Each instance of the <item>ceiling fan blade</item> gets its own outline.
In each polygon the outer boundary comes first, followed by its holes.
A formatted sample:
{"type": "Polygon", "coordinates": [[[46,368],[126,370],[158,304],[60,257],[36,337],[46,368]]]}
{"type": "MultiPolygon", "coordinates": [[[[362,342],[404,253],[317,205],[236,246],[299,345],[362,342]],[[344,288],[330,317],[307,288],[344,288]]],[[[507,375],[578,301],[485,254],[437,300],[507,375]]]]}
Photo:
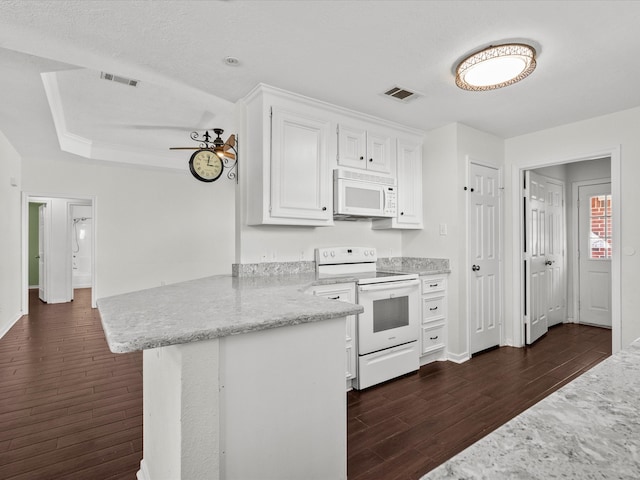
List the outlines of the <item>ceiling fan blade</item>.
{"type": "Polygon", "coordinates": [[[235,147],[236,141],[235,134],[232,134],[227,140],[224,145],[223,148],[231,148],[235,147]]]}
{"type": "Polygon", "coordinates": [[[231,160],[235,160],[236,159],[236,155],[233,153],[226,151],[224,151],[224,156],[229,159],[231,160]]]}

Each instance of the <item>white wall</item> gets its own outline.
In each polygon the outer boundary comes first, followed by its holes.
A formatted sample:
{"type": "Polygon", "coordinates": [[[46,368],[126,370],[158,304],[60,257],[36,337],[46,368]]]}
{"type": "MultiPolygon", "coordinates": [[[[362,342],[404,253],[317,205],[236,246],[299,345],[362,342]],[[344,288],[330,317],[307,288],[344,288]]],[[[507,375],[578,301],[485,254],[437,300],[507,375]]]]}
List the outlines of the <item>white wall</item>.
{"type": "Polygon", "coordinates": [[[23,157],[23,190],[30,194],[75,196],[96,195],[96,285],[98,298],[145,288],[218,274],[231,273],[234,246],[234,193],[235,183],[223,177],[213,184],[205,184],[194,179],[185,167],[183,171],[147,168],[107,162],[88,161],[64,152],[51,152],[47,155],[23,157]]]}
{"type": "Polygon", "coordinates": [[[314,248],[345,245],[359,245],[377,247],[379,257],[394,256],[400,256],[403,250],[400,231],[371,230],[371,220],[354,222],[336,221],[334,227],[250,226],[243,224],[241,234],[241,248],[238,254],[240,259],[238,263],[250,263],[290,261],[314,261],[314,248]]]}
{"type": "Polygon", "coordinates": [[[2,132],[0,132],[0,271],[0,337],[4,335],[6,332],[21,315],[21,211],[21,196],[20,192],[21,178],[21,157],[2,132]],[[16,185],[11,185],[11,179],[15,180],[16,185]]]}
{"type": "Polygon", "coordinates": [[[426,133],[423,155],[423,192],[424,230],[403,233],[403,255],[445,258],[450,259],[451,271],[448,284],[448,349],[453,358],[462,359],[468,354],[467,287],[467,225],[466,208],[468,196],[464,189],[468,182],[468,165],[470,160],[498,167],[503,166],[504,156],[504,143],[502,139],[459,123],[446,126],[426,133]],[[439,224],[447,224],[447,236],[439,234],[439,224]]]}
{"type": "MultiPolygon", "coordinates": [[[[640,255],[636,252],[640,247],[640,222],[635,207],[640,204],[640,190],[636,184],[640,174],[640,107],[616,113],[509,139],[505,141],[507,178],[512,178],[512,173],[522,168],[581,159],[602,157],[602,153],[619,147],[621,167],[619,182],[620,197],[619,201],[620,213],[619,223],[621,236],[619,240],[621,257],[620,268],[620,299],[613,298],[614,305],[619,302],[621,321],[620,343],[624,347],[640,336],[640,324],[637,320],[637,313],[640,308],[640,297],[637,293],[640,283],[640,255]]],[[[506,302],[507,312],[513,312],[515,293],[512,288],[514,283],[512,255],[507,251],[506,302]]],[[[518,227],[514,223],[517,216],[513,212],[511,202],[507,202],[506,232],[518,227]]],[[[512,183],[507,181],[508,198],[512,198],[512,183]]]]}

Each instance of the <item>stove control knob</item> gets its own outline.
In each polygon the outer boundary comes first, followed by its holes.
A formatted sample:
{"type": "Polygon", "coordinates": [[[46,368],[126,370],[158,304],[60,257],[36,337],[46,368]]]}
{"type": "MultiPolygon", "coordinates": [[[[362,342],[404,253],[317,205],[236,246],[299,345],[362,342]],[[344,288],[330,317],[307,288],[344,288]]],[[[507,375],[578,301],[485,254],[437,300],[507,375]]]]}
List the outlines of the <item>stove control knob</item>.
{"type": "Polygon", "coordinates": [[[329,252],[325,251],[324,250],[323,255],[325,258],[328,257],[328,253],[329,252]]]}
{"type": "Polygon", "coordinates": [[[365,250],[364,253],[365,256],[368,256],[369,255],[369,251],[365,250]]]}
{"type": "Polygon", "coordinates": [[[335,257],[335,251],[331,251],[330,253],[331,257],[335,257]]]}
{"type": "Polygon", "coordinates": [[[374,256],[375,254],[374,250],[371,250],[370,253],[371,256],[374,256]]]}

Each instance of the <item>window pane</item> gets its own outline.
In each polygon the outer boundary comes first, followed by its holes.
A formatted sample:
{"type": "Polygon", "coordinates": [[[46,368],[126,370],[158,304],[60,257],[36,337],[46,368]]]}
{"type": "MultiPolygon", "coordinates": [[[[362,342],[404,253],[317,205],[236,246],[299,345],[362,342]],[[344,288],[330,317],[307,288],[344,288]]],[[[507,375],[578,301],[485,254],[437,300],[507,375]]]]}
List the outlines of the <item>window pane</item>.
{"type": "Polygon", "coordinates": [[[611,195],[599,195],[590,197],[590,259],[611,259],[611,233],[612,229],[611,206],[611,195]]]}

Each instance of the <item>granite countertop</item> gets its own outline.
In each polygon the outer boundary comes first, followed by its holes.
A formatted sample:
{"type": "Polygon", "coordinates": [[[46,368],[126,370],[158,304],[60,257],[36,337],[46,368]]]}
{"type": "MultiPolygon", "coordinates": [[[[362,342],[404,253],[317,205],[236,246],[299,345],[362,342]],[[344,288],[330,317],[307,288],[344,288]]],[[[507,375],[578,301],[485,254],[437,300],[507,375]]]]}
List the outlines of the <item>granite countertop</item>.
{"type": "Polygon", "coordinates": [[[304,293],[312,285],[341,283],[356,280],[350,277],[318,279],[315,273],[303,273],[295,275],[279,275],[260,277],[235,277],[228,275],[215,276],[99,299],[98,305],[108,345],[113,353],[123,353],[177,344],[181,344],[268,329],[341,317],[362,312],[363,308],[357,305],[329,300],[304,293]]]}
{"type": "Polygon", "coordinates": [[[525,479],[640,479],[640,415],[638,411],[638,397],[640,389],[640,339],[629,347],[613,355],[437,468],[423,476],[421,480],[484,479],[498,480],[525,479]]]}

